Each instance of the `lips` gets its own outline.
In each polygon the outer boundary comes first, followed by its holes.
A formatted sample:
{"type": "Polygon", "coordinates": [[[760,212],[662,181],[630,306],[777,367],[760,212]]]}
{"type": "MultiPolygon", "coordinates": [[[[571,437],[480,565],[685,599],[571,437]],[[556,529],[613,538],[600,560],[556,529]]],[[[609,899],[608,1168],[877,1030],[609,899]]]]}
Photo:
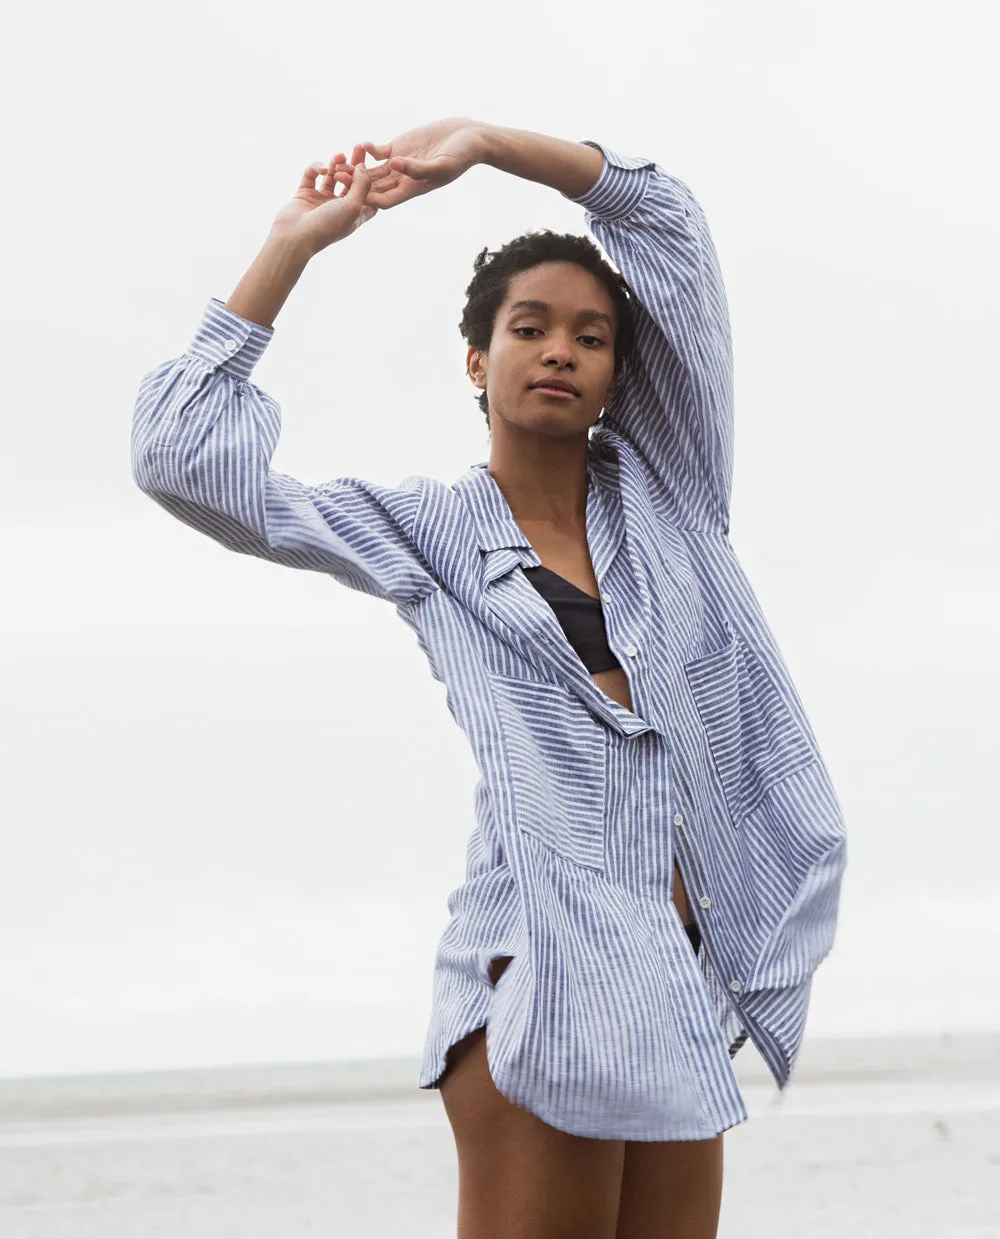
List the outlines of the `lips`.
{"type": "Polygon", "coordinates": [[[537,389],[550,388],[568,393],[572,395],[579,395],[578,390],[570,384],[560,380],[553,379],[535,383],[530,385],[531,389],[537,389]]]}

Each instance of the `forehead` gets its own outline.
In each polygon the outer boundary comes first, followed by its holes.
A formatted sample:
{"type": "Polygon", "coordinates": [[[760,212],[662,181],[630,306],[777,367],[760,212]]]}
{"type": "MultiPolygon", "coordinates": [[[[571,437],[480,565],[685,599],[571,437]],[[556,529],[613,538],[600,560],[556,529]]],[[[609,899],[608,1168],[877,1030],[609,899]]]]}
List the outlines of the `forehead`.
{"type": "Polygon", "coordinates": [[[577,264],[565,262],[551,262],[538,265],[510,277],[503,309],[506,314],[532,311],[557,316],[584,317],[603,322],[613,328],[615,317],[614,299],[599,277],[577,264]]]}

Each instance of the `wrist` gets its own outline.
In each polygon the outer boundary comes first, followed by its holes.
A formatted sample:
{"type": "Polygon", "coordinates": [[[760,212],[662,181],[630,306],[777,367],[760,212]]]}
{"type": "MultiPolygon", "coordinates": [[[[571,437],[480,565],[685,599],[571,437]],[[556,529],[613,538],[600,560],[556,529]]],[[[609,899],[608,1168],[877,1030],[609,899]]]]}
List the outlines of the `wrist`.
{"type": "Polygon", "coordinates": [[[306,231],[301,228],[278,224],[273,226],[264,243],[264,248],[282,259],[289,265],[300,263],[304,266],[310,259],[316,256],[318,248],[314,239],[306,231]]]}
{"type": "Polygon", "coordinates": [[[477,163],[489,166],[495,166],[496,146],[499,127],[486,123],[478,123],[475,128],[477,148],[478,148],[477,163]]]}
{"type": "Polygon", "coordinates": [[[275,319],[304,270],[311,255],[310,243],[300,234],[279,226],[271,231],[257,255],[225,304],[227,308],[247,320],[268,329],[272,328],[275,319]]]}
{"type": "Polygon", "coordinates": [[[602,169],[605,158],[600,150],[584,144],[515,128],[488,125],[480,127],[480,139],[483,152],[482,162],[507,173],[551,187],[571,198],[580,197],[594,185],[602,169]]]}

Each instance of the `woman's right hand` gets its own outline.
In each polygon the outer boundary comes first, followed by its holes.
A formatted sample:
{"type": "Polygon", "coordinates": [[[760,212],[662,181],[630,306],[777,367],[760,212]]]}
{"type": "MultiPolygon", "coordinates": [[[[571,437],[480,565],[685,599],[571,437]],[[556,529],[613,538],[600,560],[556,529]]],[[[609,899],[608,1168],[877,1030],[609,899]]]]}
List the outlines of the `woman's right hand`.
{"type": "Polygon", "coordinates": [[[344,153],[337,153],[329,163],[315,162],[305,170],[296,195],[274,218],[273,230],[302,241],[315,253],[350,235],[377,213],[378,208],[366,202],[371,183],[365,163],[365,149],[363,143],[354,146],[352,162],[346,163],[344,153]],[[334,191],[338,182],[345,187],[345,192],[335,196],[334,191]]]}

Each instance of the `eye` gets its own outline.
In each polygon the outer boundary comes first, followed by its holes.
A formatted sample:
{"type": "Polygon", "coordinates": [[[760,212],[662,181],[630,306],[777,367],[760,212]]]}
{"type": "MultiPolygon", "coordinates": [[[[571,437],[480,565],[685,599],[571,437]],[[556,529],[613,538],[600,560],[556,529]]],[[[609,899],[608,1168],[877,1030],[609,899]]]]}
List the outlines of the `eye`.
{"type": "MultiPolygon", "coordinates": [[[[602,338],[591,335],[578,336],[579,339],[590,340],[594,341],[596,346],[603,346],[605,342],[602,338]]],[[[529,326],[520,326],[513,329],[515,333],[523,331],[537,331],[541,329],[529,326]]]]}

